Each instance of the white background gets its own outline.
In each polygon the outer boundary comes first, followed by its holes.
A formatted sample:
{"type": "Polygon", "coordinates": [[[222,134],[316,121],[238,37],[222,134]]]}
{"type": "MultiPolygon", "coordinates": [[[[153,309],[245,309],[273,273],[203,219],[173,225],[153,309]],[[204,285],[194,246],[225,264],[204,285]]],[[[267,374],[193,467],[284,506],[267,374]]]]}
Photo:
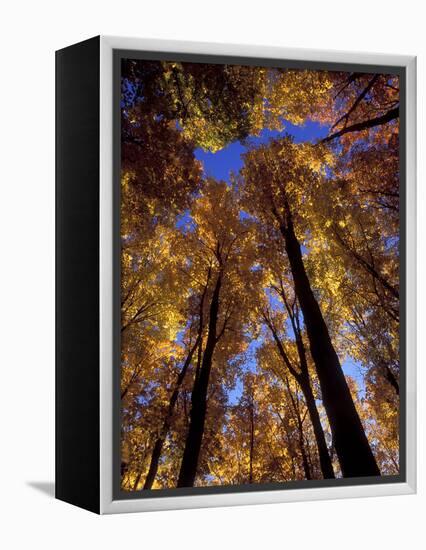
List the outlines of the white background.
{"type": "Polygon", "coordinates": [[[303,1],[241,0],[135,0],[77,0],[51,1],[3,2],[0,17],[0,91],[1,97],[0,230],[1,246],[0,293],[1,333],[0,392],[0,508],[0,545],[4,548],[92,548],[220,548],[277,548],[288,547],[323,549],[424,548],[426,543],[425,486],[424,476],[425,386],[423,341],[426,327],[422,315],[425,304],[424,284],[419,287],[418,353],[419,421],[419,487],[417,496],[391,497],[127,515],[100,517],[52,499],[44,490],[54,478],[54,50],[97,34],[106,34],[218,42],[253,43],[291,47],[355,50],[418,55],[419,133],[419,281],[425,281],[425,258],[424,123],[425,75],[425,14],[421,14],[422,1],[324,0],[303,1]]]}

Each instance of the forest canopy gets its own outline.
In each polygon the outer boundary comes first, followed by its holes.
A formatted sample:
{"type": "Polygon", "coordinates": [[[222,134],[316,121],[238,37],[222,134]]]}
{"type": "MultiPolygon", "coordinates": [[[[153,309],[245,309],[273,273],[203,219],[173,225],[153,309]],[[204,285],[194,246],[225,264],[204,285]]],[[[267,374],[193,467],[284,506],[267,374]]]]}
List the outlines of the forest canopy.
{"type": "Polygon", "coordinates": [[[280,483],[303,480],[397,475],[399,468],[399,81],[395,75],[124,59],[121,68],[121,482],[122,491],[191,487],[280,483]]]}

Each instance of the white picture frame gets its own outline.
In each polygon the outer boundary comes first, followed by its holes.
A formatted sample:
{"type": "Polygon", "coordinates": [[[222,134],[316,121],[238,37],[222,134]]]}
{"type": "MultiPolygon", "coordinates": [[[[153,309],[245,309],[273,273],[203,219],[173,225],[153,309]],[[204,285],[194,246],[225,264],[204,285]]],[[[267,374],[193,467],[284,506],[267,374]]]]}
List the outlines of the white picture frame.
{"type": "Polygon", "coordinates": [[[169,41],[107,36],[100,36],[100,178],[99,225],[100,237],[99,277],[100,285],[100,361],[99,366],[100,388],[100,514],[255,504],[281,502],[409,494],[416,492],[416,243],[416,58],[411,56],[302,49],[291,49],[263,46],[169,41]],[[114,499],[113,482],[113,342],[113,183],[114,179],[113,154],[113,55],[115,50],[132,50],[224,56],[345,64],[379,65],[391,68],[397,66],[406,70],[406,174],[406,300],[406,406],[405,423],[406,445],[406,478],[404,482],[380,484],[363,484],[327,487],[300,488],[268,491],[257,491],[142,498],[114,499]]]}

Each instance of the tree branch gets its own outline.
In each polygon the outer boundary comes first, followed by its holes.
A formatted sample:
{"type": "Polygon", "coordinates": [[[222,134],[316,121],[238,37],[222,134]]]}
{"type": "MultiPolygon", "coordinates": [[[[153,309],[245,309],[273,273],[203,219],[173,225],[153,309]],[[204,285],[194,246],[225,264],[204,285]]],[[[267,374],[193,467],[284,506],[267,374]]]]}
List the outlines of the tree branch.
{"type": "Polygon", "coordinates": [[[347,133],[353,132],[357,132],[374,127],[385,124],[399,117],[399,107],[394,108],[383,115],[378,117],[354,124],[343,129],[328,136],[320,141],[323,143],[331,141],[347,133]]]}
{"type": "Polygon", "coordinates": [[[377,80],[379,76],[378,74],[375,74],[364,89],[358,96],[350,108],[347,113],[340,117],[331,128],[333,130],[341,121],[345,120],[344,128],[346,128],[348,121],[349,117],[354,111],[370,90],[377,80]]]}

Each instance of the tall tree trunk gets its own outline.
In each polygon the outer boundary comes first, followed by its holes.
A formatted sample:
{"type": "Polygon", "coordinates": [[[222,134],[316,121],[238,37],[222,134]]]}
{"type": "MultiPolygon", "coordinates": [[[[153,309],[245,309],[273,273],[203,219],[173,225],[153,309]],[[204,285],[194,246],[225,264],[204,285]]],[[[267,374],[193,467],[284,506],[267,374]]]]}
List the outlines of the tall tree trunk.
{"type": "Polygon", "coordinates": [[[173,392],[171,396],[162,428],[156,441],[152,452],[150,465],[143,489],[147,490],[151,489],[158,469],[159,460],[161,456],[164,443],[170,428],[172,418],[180,389],[195,352],[200,343],[200,333],[190,351],[183,366],[177,378],[173,392]]]}
{"type": "Polygon", "coordinates": [[[142,474],[142,470],[139,470],[139,471],[134,482],[133,487],[133,491],[136,491],[140,481],[142,474]]]}
{"type": "Polygon", "coordinates": [[[334,472],[331,459],[328,450],[323,429],[310,382],[308,366],[306,355],[305,347],[300,329],[298,320],[292,319],[293,327],[295,331],[296,342],[301,368],[301,373],[299,383],[305,398],[317,445],[321,469],[324,479],[330,479],[335,478],[334,472]]]}
{"type": "Polygon", "coordinates": [[[336,352],[334,348],[325,322],[318,303],[313,292],[304,266],[300,244],[295,234],[289,205],[285,203],[286,217],[286,223],[280,223],[280,229],[284,238],[286,250],[294,282],[296,294],[302,311],[310,345],[311,354],[315,364],[321,388],[323,402],[329,419],[337,453],[344,477],[379,476],[380,472],[371,449],[351,395],[336,352]]]}
{"type": "Polygon", "coordinates": [[[335,478],[335,476],[332,463],[326,442],[324,433],[315,400],[309,380],[301,380],[301,386],[305,399],[307,408],[314,432],[322,474],[324,479],[330,479],[335,478]]]}
{"type": "Polygon", "coordinates": [[[222,281],[222,272],[219,273],[212,296],[209,314],[209,318],[208,333],[201,366],[200,371],[192,392],[191,400],[190,423],[178,480],[177,487],[192,487],[195,480],[204,430],[207,406],[207,394],[214,351],[217,343],[217,325],[219,310],[219,300],[222,281]]]}
{"type": "Polygon", "coordinates": [[[176,381],[175,387],[170,399],[168,408],[162,430],[154,446],[150,466],[144,486],[144,489],[151,489],[154,480],[158,469],[158,465],[165,439],[170,428],[170,424],[180,389],[196,349],[198,348],[198,354],[197,367],[195,375],[195,380],[197,379],[202,349],[202,343],[204,327],[204,306],[205,298],[211,274],[211,268],[208,268],[207,279],[201,297],[199,305],[199,317],[197,338],[189,353],[176,381]]]}
{"type": "Polygon", "coordinates": [[[298,431],[299,445],[301,453],[302,459],[302,463],[306,479],[311,481],[312,477],[306,452],[304,441],[303,425],[303,421],[300,414],[299,404],[299,400],[296,394],[296,400],[292,393],[289,382],[286,375],[285,380],[287,388],[292,404],[294,414],[296,421],[298,431]]]}
{"type": "Polygon", "coordinates": [[[279,352],[290,373],[299,384],[304,395],[310,418],[313,428],[316,441],[322,474],[324,479],[331,479],[335,477],[331,459],[328,450],[325,437],[310,382],[307,362],[306,357],[305,348],[297,327],[292,318],[291,319],[292,324],[295,333],[301,372],[299,373],[291,364],[290,360],[284,349],[273,324],[266,321],[271,331],[277,346],[279,352]]]}
{"type": "MultiPolygon", "coordinates": [[[[295,455],[294,450],[292,444],[292,438],[289,431],[288,427],[282,416],[277,412],[278,417],[285,432],[286,438],[286,447],[289,455],[291,459],[291,467],[293,479],[294,481],[297,477],[295,465],[295,455]]],[[[284,384],[286,382],[283,380],[284,384]]]]}
{"type": "Polygon", "coordinates": [[[302,459],[303,468],[304,470],[306,480],[311,480],[312,476],[306,451],[305,446],[303,434],[303,423],[299,411],[295,410],[296,421],[298,427],[299,443],[302,459]]]}
{"type": "Polygon", "coordinates": [[[399,384],[395,376],[390,368],[387,364],[384,364],[383,367],[385,379],[390,383],[395,391],[396,395],[400,396],[399,395],[399,384]]]}
{"type": "MultiPolygon", "coordinates": [[[[291,392],[287,377],[282,380],[286,385],[292,404],[293,412],[294,414],[292,418],[296,420],[298,435],[298,441],[302,459],[302,464],[306,480],[312,479],[311,471],[307,457],[303,436],[303,423],[291,392]]],[[[293,450],[291,447],[292,438],[289,433],[286,423],[278,412],[278,416],[286,432],[288,444],[288,449],[292,462],[293,479],[297,478],[296,470],[294,465],[295,457],[293,450]]]]}

